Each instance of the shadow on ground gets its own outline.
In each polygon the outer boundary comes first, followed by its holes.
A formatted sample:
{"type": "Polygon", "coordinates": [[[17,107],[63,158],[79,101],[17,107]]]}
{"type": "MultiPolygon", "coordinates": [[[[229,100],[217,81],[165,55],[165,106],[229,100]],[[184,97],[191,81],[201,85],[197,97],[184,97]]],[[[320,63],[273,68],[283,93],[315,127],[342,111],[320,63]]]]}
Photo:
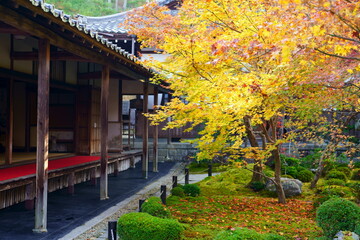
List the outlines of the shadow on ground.
{"type": "MultiPolygon", "coordinates": [[[[0,210],[0,240],[31,240],[58,239],[65,235],[75,228],[81,225],[111,207],[131,196],[143,188],[150,183],[167,174],[174,165],[174,163],[169,162],[159,163],[159,173],[149,172],[148,180],[142,179],[141,163],[137,164],[135,169],[129,169],[119,173],[118,177],[110,176],[108,177],[109,200],[100,201],[99,184],[93,186],[88,182],[75,185],[75,195],[69,195],[66,188],[48,194],[48,222],[47,233],[33,233],[32,230],[34,226],[34,210],[26,210],[23,203],[18,204],[8,208],[0,210]]],[[[150,162],[149,169],[152,169],[150,162]]]]}

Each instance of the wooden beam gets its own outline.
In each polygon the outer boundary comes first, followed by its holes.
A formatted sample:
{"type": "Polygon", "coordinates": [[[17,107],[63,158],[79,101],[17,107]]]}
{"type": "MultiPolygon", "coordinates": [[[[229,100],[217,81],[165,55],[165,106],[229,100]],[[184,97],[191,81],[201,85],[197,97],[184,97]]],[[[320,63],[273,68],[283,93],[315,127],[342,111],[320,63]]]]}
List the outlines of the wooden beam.
{"type": "Polygon", "coordinates": [[[109,66],[105,65],[102,69],[101,95],[101,117],[100,115],[101,121],[101,155],[100,178],[100,199],[103,200],[108,199],[108,178],[107,174],[108,170],[108,158],[107,154],[108,150],[108,108],[109,86],[109,66]]]}
{"type": "MultiPolygon", "coordinates": [[[[147,179],[148,177],[148,144],[149,126],[149,122],[147,117],[144,117],[143,132],[143,147],[142,166],[142,172],[143,178],[147,179]]],[[[143,87],[143,97],[144,95],[143,102],[143,113],[148,113],[148,82],[144,82],[143,87]]]]}
{"type": "Polygon", "coordinates": [[[78,56],[100,64],[107,65],[116,71],[134,80],[142,79],[146,76],[152,75],[144,69],[139,68],[140,74],[136,70],[129,68],[132,67],[139,67],[130,60],[111,50],[88,35],[77,30],[69,25],[62,22],[61,19],[53,17],[49,13],[45,13],[39,8],[34,6],[28,1],[22,1],[24,5],[30,9],[38,11],[42,14],[46,14],[46,18],[53,18],[52,20],[63,24],[71,32],[81,35],[82,38],[87,38],[87,40],[97,46],[97,49],[93,48],[93,49],[87,47],[80,42],[72,41],[60,34],[56,32],[49,26],[43,26],[32,19],[12,9],[2,5],[0,5],[0,11],[1,21],[33,36],[40,38],[45,38],[50,40],[50,44],[54,45],[78,56]],[[112,52],[120,61],[120,59],[125,62],[114,61],[111,57],[107,57],[106,54],[99,54],[98,48],[103,52],[112,52]],[[126,63],[131,67],[128,67],[123,64],[126,63]]]}
{"type": "MultiPolygon", "coordinates": [[[[155,125],[153,129],[153,172],[158,172],[158,125],[155,125]]],[[[155,105],[159,104],[158,103],[158,88],[156,87],[154,87],[154,112],[155,110],[155,105]]]]}
{"type": "Polygon", "coordinates": [[[49,85],[50,63],[50,42],[46,39],[39,39],[39,65],[38,86],[37,131],[37,146],[36,169],[36,192],[35,215],[35,225],[34,232],[47,232],[47,206],[48,184],[48,145],[49,131],[48,127],[49,121],[49,85]]]}
{"type": "MultiPolygon", "coordinates": [[[[54,61],[67,60],[71,61],[75,61],[84,62],[89,60],[80,57],[71,53],[64,51],[58,51],[56,52],[51,52],[51,60],[54,61]]],[[[33,61],[37,61],[38,59],[38,52],[13,52],[9,55],[12,60],[33,61]]]]}

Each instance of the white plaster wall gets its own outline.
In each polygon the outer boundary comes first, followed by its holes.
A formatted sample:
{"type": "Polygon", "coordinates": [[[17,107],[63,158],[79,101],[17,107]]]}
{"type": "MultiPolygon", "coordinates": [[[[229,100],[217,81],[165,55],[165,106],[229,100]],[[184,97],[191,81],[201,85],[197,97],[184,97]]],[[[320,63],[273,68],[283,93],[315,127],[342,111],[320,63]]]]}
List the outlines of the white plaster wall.
{"type": "Polygon", "coordinates": [[[14,114],[13,139],[13,143],[14,147],[25,147],[25,136],[26,104],[26,84],[21,82],[15,82],[14,85],[14,91],[13,108],[14,114]]]}
{"type": "Polygon", "coordinates": [[[0,67],[9,69],[10,67],[10,34],[0,34],[0,67]]]}

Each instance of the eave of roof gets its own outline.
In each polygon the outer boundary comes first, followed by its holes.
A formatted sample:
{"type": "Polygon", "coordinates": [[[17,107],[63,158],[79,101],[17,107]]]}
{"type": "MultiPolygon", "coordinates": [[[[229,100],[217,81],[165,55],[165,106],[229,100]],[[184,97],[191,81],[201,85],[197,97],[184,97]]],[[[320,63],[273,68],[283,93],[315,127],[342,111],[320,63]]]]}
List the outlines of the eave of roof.
{"type": "Polygon", "coordinates": [[[118,54],[124,57],[132,62],[132,63],[142,67],[146,71],[152,72],[153,71],[139,62],[138,58],[119,47],[97,32],[91,29],[87,28],[85,23],[70,15],[64,13],[62,10],[55,8],[55,6],[47,3],[43,0],[29,0],[33,6],[40,8],[47,13],[51,13],[55,17],[62,20],[62,22],[67,23],[72,27],[75,27],[79,31],[84,33],[94,39],[98,42],[110,49],[114,54],[118,54]]]}

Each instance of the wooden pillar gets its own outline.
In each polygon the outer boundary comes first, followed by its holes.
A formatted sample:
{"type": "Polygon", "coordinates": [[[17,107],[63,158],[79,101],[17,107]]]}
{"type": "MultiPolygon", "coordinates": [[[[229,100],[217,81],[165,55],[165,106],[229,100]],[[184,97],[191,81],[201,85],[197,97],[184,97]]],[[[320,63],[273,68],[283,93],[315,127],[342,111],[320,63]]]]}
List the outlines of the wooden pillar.
{"type": "MultiPolygon", "coordinates": [[[[12,162],[13,141],[13,89],[14,81],[12,77],[11,77],[8,82],[8,93],[7,110],[6,129],[5,158],[5,164],[9,164],[9,166],[12,162]]],[[[14,46],[13,41],[14,43],[14,38],[12,34],[11,33],[10,48],[11,54],[14,50],[14,46]]],[[[13,71],[14,69],[14,61],[12,58],[10,61],[10,70],[13,71]]]]}
{"type": "Polygon", "coordinates": [[[74,184],[75,186],[75,172],[73,172],[69,174],[68,179],[68,193],[72,195],[74,195],[75,191],[74,184]]]}
{"type": "Polygon", "coordinates": [[[107,174],[108,168],[108,158],[107,154],[108,146],[108,107],[109,85],[109,66],[103,66],[102,72],[101,87],[101,148],[100,181],[100,199],[103,200],[108,199],[108,178],[107,174]]]}
{"type": "Polygon", "coordinates": [[[123,150],[123,117],[122,113],[123,109],[123,97],[122,84],[122,80],[119,80],[119,116],[118,116],[120,124],[120,135],[119,142],[121,153],[123,150]]]}
{"type": "MultiPolygon", "coordinates": [[[[158,172],[158,125],[155,125],[153,129],[153,172],[158,172]]],[[[156,110],[155,107],[158,103],[158,88],[154,86],[154,112],[156,110]]]]}
{"type": "MultiPolygon", "coordinates": [[[[171,142],[171,132],[169,128],[167,131],[167,144],[170,144],[171,142]]],[[[168,94],[168,102],[172,101],[171,100],[171,96],[172,95],[168,94]]],[[[170,116],[167,121],[170,122],[171,120],[170,116]]]]}
{"type": "Polygon", "coordinates": [[[49,84],[50,62],[50,44],[48,39],[39,39],[39,59],[38,82],[37,118],[37,142],[36,165],[36,192],[35,215],[35,225],[34,232],[47,232],[47,206],[48,184],[48,155],[49,131],[48,127],[49,121],[49,84]]]}
{"type": "MultiPolygon", "coordinates": [[[[143,145],[142,164],[142,168],[143,178],[147,179],[148,175],[148,137],[149,133],[148,129],[149,127],[149,123],[148,118],[144,116],[143,133],[143,145]]],[[[143,113],[148,113],[148,82],[144,82],[143,89],[143,96],[144,94],[143,103],[143,113]]]]}

